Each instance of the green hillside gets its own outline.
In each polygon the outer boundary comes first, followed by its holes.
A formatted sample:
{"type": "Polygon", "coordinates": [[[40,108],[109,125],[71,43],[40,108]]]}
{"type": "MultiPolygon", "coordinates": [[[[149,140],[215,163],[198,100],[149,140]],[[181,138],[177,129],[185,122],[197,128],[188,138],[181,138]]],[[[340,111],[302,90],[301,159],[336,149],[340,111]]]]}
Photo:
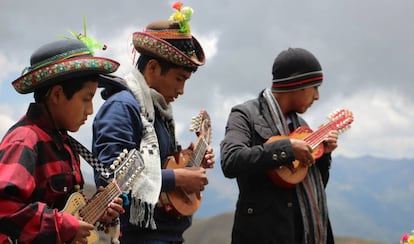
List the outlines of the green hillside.
{"type": "MultiPolygon", "coordinates": [[[[193,223],[192,227],[187,230],[184,235],[186,241],[185,244],[230,244],[231,238],[231,231],[233,220],[233,213],[225,213],[210,218],[200,219],[195,219],[193,223]]],[[[365,240],[349,237],[335,237],[336,244],[385,244],[384,242],[365,240]]]]}

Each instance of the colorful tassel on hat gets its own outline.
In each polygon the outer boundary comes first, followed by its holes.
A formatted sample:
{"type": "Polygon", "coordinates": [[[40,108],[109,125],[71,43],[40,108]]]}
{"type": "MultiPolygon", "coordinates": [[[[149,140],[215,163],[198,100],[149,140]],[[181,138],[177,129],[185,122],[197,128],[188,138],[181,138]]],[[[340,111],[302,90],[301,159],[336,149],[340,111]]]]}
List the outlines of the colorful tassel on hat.
{"type": "Polygon", "coordinates": [[[190,26],[188,22],[190,21],[193,13],[194,12],[192,8],[190,7],[183,7],[183,3],[181,2],[175,2],[172,7],[178,11],[174,13],[170,16],[169,20],[175,21],[179,23],[180,28],[180,32],[185,33],[190,32],[190,26]]]}
{"type": "MultiPolygon", "coordinates": [[[[86,18],[84,15],[83,20],[84,28],[84,32],[82,35],[81,33],[77,34],[77,33],[71,30],[68,30],[71,35],[77,39],[83,42],[87,47],[90,51],[92,55],[94,55],[94,51],[95,49],[102,50],[106,50],[107,46],[104,44],[102,44],[96,40],[94,38],[87,35],[86,26],[86,18]]],[[[63,38],[70,39],[66,37],[65,37],[63,38]]]]}

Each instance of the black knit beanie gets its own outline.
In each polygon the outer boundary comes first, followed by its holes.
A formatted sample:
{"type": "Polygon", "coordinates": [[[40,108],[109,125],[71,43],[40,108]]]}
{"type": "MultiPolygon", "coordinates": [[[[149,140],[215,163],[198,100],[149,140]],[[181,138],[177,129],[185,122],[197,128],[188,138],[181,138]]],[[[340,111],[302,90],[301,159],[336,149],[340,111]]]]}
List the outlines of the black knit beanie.
{"type": "Polygon", "coordinates": [[[273,77],[272,92],[287,92],[302,89],[308,87],[317,86],[322,83],[323,77],[322,69],[320,64],[313,54],[306,50],[301,48],[290,48],[281,52],[274,61],[272,71],[273,77]]]}

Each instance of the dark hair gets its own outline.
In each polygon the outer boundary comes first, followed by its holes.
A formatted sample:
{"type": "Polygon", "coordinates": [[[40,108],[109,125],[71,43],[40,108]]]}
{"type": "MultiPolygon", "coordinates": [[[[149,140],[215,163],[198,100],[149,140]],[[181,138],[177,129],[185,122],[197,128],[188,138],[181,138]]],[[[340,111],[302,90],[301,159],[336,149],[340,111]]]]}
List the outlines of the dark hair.
{"type": "Polygon", "coordinates": [[[136,66],[138,70],[142,73],[150,60],[154,59],[160,64],[161,70],[161,74],[163,75],[167,73],[170,69],[178,68],[182,68],[187,71],[193,73],[197,71],[197,67],[191,67],[181,66],[167,61],[161,58],[143,54],[141,54],[137,61],[136,66]]]}
{"type": "Polygon", "coordinates": [[[68,100],[72,98],[74,94],[83,88],[86,82],[98,82],[98,77],[97,75],[93,75],[91,76],[87,76],[78,78],[74,78],[69,81],[70,80],[63,80],[48,86],[42,87],[39,88],[34,91],[34,96],[35,102],[43,102],[46,97],[50,91],[51,88],[56,85],[61,85],[63,89],[63,92],[68,100]]]}

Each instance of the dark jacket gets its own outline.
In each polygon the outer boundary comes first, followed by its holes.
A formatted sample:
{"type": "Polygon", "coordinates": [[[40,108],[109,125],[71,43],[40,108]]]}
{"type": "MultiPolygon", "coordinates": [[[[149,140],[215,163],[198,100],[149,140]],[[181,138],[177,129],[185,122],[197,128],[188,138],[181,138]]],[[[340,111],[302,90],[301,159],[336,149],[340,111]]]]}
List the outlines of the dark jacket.
{"type": "MultiPolygon", "coordinates": [[[[270,170],[282,165],[287,165],[294,161],[294,155],[289,139],[277,140],[269,143],[265,143],[270,137],[281,134],[271,122],[271,116],[263,97],[261,96],[257,99],[251,100],[232,108],[226,128],[226,134],[224,139],[221,143],[221,164],[224,175],[229,178],[236,178],[239,189],[239,197],[237,203],[232,235],[232,243],[237,244],[247,243],[245,244],[255,243],[268,244],[273,243],[282,244],[303,243],[303,225],[295,187],[289,188],[280,187],[271,180],[268,174],[270,170]]],[[[312,168],[320,171],[325,186],[329,177],[330,155],[325,155],[316,161],[317,168],[312,168]]],[[[306,125],[305,121],[295,114],[290,114],[294,128],[300,125],[306,125]]],[[[330,227],[328,227],[328,243],[333,243],[330,227]]]]}
{"type": "MultiPolygon", "coordinates": [[[[105,89],[103,97],[107,99],[96,114],[93,125],[93,151],[101,162],[110,165],[120,152],[125,148],[138,148],[141,142],[143,126],[140,115],[140,107],[138,102],[130,91],[124,88],[120,88],[111,92],[105,89]]],[[[122,233],[121,242],[126,243],[137,243],[144,240],[156,240],[175,241],[179,242],[183,241],[182,234],[191,224],[191,216],[185,217],[177,218],[166,212],[161,208],[155,208],[154,218],[157,226],[157,230],[153,230],[133,225],[129,223],[129,215],[130,211],[129,206],[125,206],[126,212],[120,216],[122,233]]],[[[174,139],[169,132],[164,118],[156,111],[154,125],[158,140],[160,152],[161,162],[164,163],[168,156],[175,152],[173,147],[174,139]]],[[[162,186],[161,191],[167,191],[175,188],[175,180],[173,171],[169,169],[162,169],[162,186]]],[[[99,176],[95,171],[95,180],[98,186],[104,184],[99,178],[99,176]]]]}

